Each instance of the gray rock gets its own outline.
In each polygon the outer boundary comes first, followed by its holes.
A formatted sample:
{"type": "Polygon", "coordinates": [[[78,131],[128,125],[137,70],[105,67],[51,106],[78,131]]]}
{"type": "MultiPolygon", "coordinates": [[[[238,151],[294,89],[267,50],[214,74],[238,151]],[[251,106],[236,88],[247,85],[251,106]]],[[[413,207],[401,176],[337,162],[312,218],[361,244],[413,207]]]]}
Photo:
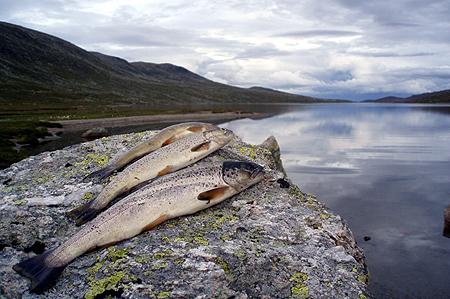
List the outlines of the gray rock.
{"type": "Polygon", "coordinates": [[[86,131],[81,135],[81,137],[87,140],[93,140],[99,138],[104,137],[109,135],[109,131],[105,128],[101,127],[95,127],[97,128],[93,128],[86,131]]]}
{"type": "Polygon", "coordinates": [[[444,211],[444,223],[443,236],[450,238],[450,204],[449,207],[448,205],[444,211]]]}
{"type": "MultiPolygon", "coordinates": [[[[263,182],[216,206],[193,215],[168,221],[155,229],[114,246],[89,253],[77,259],[66,268],[54,288],[45,294],[45,298],[93,298],[106,295],[133,298],[213,298],[295,297],[300,298],[366,298],[367,271],[362,251],[356,244],[351,232],[343,220],[331,212],[313,196],[303,192],[290,181],[290,188],[280,188],[275,179],[263,182]]],[[[103,185],[90,182],[82,184],[82,178],[104,165],[119,153],[130,148],[156,132],[149,132],[108,137],[28,158],[0,172],[0,182],[9,182],[0,186],[0,257],[0,296],[34,298],[39,297],[28,292],[29,281],[13,271],[11,267],[21,260],[34,255],[40,241],[49,249],[59,245],[78,229],[67,219],[64,212],[97,195],[103,185]]],[[[279,154],[279,148],[274,137],[260,146],[249,145],[236,138],[231,144],[202,161],[237,159],[251,160],[261,164],[276,178],[284,177],[279,154]]]]}

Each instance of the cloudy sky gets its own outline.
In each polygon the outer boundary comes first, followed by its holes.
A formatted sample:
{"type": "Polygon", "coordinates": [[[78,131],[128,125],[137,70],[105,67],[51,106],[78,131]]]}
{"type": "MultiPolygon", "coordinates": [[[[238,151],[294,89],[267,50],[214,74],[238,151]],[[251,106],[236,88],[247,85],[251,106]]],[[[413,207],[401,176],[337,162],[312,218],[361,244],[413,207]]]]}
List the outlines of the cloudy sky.
{"type": "Polygon", "coordinates": [[[340,0],[328,1],[304,0],[255,1],[173,0],[136,0],[130,1],[108,0],[91,1],[87,0],[0,0],[0,19],[58,36],[86,49],[122,57],[130,61],[167,62],[183,66],[212,80],[244,87],[263,86],[300,94],[329,98],[367,99],[388,95],[407,95],[450,88],[450,1],[397,0],[381,1],[340,0]]]}

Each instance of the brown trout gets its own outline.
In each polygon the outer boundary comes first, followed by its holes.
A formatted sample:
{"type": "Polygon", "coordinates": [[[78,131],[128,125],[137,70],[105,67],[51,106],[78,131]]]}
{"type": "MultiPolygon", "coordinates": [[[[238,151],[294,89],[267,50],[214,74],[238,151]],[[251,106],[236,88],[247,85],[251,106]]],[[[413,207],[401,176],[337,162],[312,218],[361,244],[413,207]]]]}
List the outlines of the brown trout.
{"type": "Polygon", "coordinates": [[[251,162],[231,161],[206,163],[181,170],[158,179],[136,192],[126,197],[81,228],[76,234],[56,248],[16,264],[13,269],[22,275],[31,279],[30,291],[40,293],[51,287],[63,270],[71,261],[89,251],[99,247],[104,247],[135,236],[153,228],[166,220],[184,215],[192,214],[217,204],[251,186],[261,181],[264,176],[263,167],[251,162]]]}
{"type": "Polygon", "coordinates": [[[173,125],[165,128],[149,139],[138,145],[122,155],[103,168],[88,175],[85,179],[97,178],[102,179],[106,178],[116,171],[121,169],[130,163],[148,154],[177,140],[185,137],[191,134],[202,132],[209,130],[218,129],[218,127],[209,123],[193,122],[187,122],[173,125]]]}
{"type": "Polygon", "coordinates": [[[69,212],[68,216],[76,221],[78,226],[92,219],[102,210],[115,198],[119,195],[128,191],[132,188],[155,177],[164,175],[178,170],[196,162],[213,152],[223,147],[232,139],[233,135],[231,131],[224,129],[214,129],[216,130],[207,131],[191,134],[151,153],[133,163],[126,168],[115,177],[111,181],[100,193],[95,199],[69,212]]]}

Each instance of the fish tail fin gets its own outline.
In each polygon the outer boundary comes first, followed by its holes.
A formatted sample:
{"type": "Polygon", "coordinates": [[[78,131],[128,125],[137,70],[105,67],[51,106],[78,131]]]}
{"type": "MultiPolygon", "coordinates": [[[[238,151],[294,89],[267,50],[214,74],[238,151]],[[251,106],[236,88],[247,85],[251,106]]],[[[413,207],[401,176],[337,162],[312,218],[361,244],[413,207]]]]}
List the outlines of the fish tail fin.
{"type": "Polygon", "coordinates": [[[84,204],[80,206],[73,209],[66,213],[67,217],[75,221],[77,226],[79,226],[93,219],[100,211],[92,206],[93,201],[89,202],[84,204]]]}
{"type": "Polygon", "coordinates": [[[65,266],[56,267],[48,266],[45,261],[46,257],[53,251],[49,250],[42,254],[25,260],[13,266],[13,270],[22,275],[30,279],[31,281],[30,291],[36,293],[41,293],[52,286],[56,280],[64,270],[65,266]]]}
{"type": "Polygon", "coordinates": [[[83,182],[85,182],[93,179],[96,180],[103,180],[110,176],[116,170],[112,167],[108,167],[108,166],[96,171],[95,171],[83,178],[83,182]]]}

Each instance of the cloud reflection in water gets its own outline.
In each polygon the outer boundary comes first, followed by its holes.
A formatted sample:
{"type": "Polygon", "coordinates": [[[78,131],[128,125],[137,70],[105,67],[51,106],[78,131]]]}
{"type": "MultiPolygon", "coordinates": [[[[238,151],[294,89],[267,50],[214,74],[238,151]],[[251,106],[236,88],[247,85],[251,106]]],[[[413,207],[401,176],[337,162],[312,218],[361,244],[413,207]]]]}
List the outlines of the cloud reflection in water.
{"type": "Polygon", "coordinates": [[[315,105],[291,106],[296,111],[260,120],[236,120],[223,125],[242,137],[246,142],[259,143],[269,136],[274,135],[280,143],[283,162],[290,177],[307,192],[315,193],[325,203],[348,221],[359,243],[365,250],[371,274],[371,287],[375,295],[401,298],[407,296],[417,297],[426,296],[440,297],[450,293],[450,240],[442,237],[443,210],[450,202],[450,115],[448,107],[437,107],[413,106],[348,104],[350,105],[315,105]],[[370,235],[373,239],[367,243],[362,240],[364,235],[370,235]]]}

